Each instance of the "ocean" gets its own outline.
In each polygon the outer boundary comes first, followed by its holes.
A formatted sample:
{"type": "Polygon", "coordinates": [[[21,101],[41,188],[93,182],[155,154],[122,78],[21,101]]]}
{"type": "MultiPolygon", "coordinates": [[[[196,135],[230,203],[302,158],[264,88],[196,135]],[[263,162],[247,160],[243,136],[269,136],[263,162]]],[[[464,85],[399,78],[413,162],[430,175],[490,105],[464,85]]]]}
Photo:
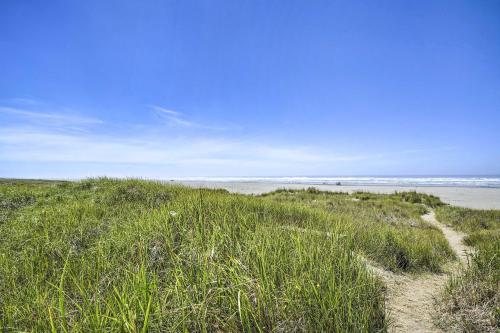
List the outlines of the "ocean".
{"type": "Polygon", "coordinates": [[[175,178],[175,180],[180,181],[211,182],[231,182],[254,183],[274,183],[289,184],[332,185],[355,186],[409,186],[413,187],[424,186],[457,187],[500,188],[500,176],[352,176],[310,177],[306,176],[302,177],[292,177],[191,177],[175,178]]]}

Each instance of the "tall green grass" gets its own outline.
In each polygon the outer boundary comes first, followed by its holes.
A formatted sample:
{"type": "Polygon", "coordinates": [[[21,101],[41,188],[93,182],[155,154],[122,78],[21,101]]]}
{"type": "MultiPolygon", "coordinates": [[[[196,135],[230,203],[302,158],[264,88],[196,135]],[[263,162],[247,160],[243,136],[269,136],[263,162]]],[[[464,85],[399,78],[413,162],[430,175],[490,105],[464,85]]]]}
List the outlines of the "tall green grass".
{"type": "Polygon", "coordinates": [[[15,185],[1,188],[1,202],[28,196],[36,198],[33,202],[10,209],[9,218],[0,224],[0,326],[5,330],[68,332],[79,331],[123,331],[130,332],[165,331],[383,331],[386,327],[382,284],[367,270],[354,253],[353,237],[339,233],[337,226],[325,215],[303,207],[298,208],[261,199],[229,194],[223,191],[195,190],[149,182],[100,179],[74,183],[40,186],[15,185]],[[332,234],[312,233],[291,230],[285,226],[328,229],[332,234]]]}
{"type": "Polygon", "coordinates": [[[469,332],[495,332],[500,330],[500,294],[499,290],[500,282],[500,210],[481,210],[444,206],[437,210],[437,218],[468,234],[464,241],[469,245],[475,247],[475,253],[470,256],[468,267],[450,279],[444,297],[443,308],[447,316],[444,317],[443,325],[451,326],[458,330],[469,332]]]}
{"type": "Polygon", "coordinates": [[[437,207],[443,204],[435,197],[413,192],[407,192],[391,194],[378,194],[363,192],[358,192],[351,195],[344,193],[321,191],[311,188],[307,190],[289,190],[283,189],[263,195],[265,198],[284,203],[292,203],[297,206],[303,206],[328,214],[332,220],[336,219],[340,221],[339,226],[344,234],[353,235],[355,249],[366,257],[393,271],[426,271],[439,272],[444,263],[455,257],[446,240],[440,231],[422,220],[420,216],[428,211],[428,206],[421,204],[425,202],[437,207]]]}
{"type": "Polygon", "coordinates": [[[500,210],[477,210],[465,208],[448,206],[443,206],[436,210],[436,215],[438,219],[444,223],[451,225],[458,230],[459,230],[468,234],[465,240],[466,244],[472,246],[480,245],[481,243],[494,242],[499,241],[500,237],[500,210]]]}
{"type": "Polygon", "coordinates": [[[137,180],[116,180],[103,178],[74,182],[4,182],[0,183],[0,237],[0,325],[3,331],[102,332],[190,331],[210,332],[214,331],[281,332],[305,331],[374,332],[386,330],[383,284],[365,266],[359,254],[372,258],[395,270],[437,270],[451,255],[441,233],[425,224],[419,217],[427,208],[396,197],[374,197],[362,200],[345,194],[294,192],[281,197],[276,193],[261,198],[232,194],[222,190],[202,190],[137,180]]]}

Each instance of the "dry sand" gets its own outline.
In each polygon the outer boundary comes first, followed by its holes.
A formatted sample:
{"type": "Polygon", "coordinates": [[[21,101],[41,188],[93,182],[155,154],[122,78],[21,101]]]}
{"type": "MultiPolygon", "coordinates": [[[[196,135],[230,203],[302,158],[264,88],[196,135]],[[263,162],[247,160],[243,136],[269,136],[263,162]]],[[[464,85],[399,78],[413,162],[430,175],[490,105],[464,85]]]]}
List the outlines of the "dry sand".
{"type": "Polygon", "coordinates": [[[339,191],[351,193],[357,191],[365,191],[379,193],[392,193],[396,191],[415,191],[435,195],[441,198],[442,201],[457,206],[480,209],[500,209],[500,188],[484,188],[462,187],[421,187],[399,186],[353,186],[319,185],[297,184],[262,182],[220,182],[198,181],[183,181],[180,183],[193,187],[223,188],[233,192],[248,194],[259,194],[272,191],[279,188],[301,189],[313,186],[321,190],[339,191]]]}
{"type": "Polygon", "coordinates": [[[472,251],[472,249],[464,245],[462,241],[465,235],[437,221],[434,212],[421,216],[424,220],[442,230],[451,247],[457,254],[459,261],[450,263],[442,274],[436,274],[428,273],[415,276],[407,274],[396,274],[379,269],[375,269],[385,282],[387,286],[387,309],[389,313],[389,317],[392,324],[389,332],[440,332],[444,331],[435,325],[436,314],[437,315],[434,305],[436,300],[443,291],[450,274],[456,273],[460,266],[467,264],[467,253],[472,251]]]}

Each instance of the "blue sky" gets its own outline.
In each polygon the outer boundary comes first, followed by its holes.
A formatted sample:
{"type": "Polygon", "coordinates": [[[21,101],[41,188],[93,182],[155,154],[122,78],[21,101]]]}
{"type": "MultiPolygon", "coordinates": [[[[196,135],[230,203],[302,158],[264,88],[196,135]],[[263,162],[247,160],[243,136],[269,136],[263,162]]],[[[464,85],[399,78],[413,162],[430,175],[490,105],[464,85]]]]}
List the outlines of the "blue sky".
{"type": "Polygon", "coordinates": [[[0,2],[0,177],[75,178],[100,175],[161,178],[199,176],[388,175],[427,175],[500,174],[500,1],[129,1],[30,1],[6,0],[0,2]]]}

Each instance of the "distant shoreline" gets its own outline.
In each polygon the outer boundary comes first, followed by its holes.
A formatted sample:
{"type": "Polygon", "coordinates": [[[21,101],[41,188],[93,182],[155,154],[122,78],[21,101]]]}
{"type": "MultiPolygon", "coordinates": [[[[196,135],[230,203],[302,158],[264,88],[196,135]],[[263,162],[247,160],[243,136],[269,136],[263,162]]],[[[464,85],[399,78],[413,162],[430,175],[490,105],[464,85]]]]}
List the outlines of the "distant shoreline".
{"type": "MultiPolygon", "coordinates": [[[[112,176],[109,178],[117,178],[121,179],[134,178],[164,182],[168,182],[172,181],[190,183],[194,182],[207,183],[244,183],[281,184],[286,186],[291,185],[304,185],[317,186],[321,185],[336,186],[347,186],[408,187],[454,187],[477,188],[500,188],[500,175],[460,175],[452,176],[432,175],[410,176],[289,176],[273,177],[269,176],[249,177],[211,177],[136,177],[132,175],[121,175],[116,177],[112,176]]],[[[88,178],[99,177],[101,175],[88,175],[84,177],[72,178],[43,178],[38,179],[20,178],[4,178],[0,177],[0,180],[13,180],[41,181],[45,180],[62,181],[77,181],[88,178]]]]}
{"type": "Polygon", "coordinates": [[[221,183],[225,182],[252,183],[280,183],[285,184],[316,185],[371,186],[416,186],[420,187],[424,186],[435,187],[469,187],[500,188],[500,176],[492,175],[486,176],[482,175],[468,176],[436,176],[431,176],[321,176],[313,177],[309,176],[257,177],[186,177],[174,178],[173,181],[190,182],[214,182],[221,183]]]}
{"type": "Polygon", "coordinates": [[[213,181],[183,181],[175,180],[171,182],[193,187],[222,188],[232,192],[244,194],[253,194],[255,195],[273,191],[279,188],[302,189],[310,187],[314,187],[323,190],[345,192],[351,193],[358,191],[362,191],[378,193],[392,193],[398,191],[415,191],[438,196],[445,202],[457,206],[479,209],[500,209],[500,188],[490,187],[429,186],[401,185],[396,186],[392,185],[341,185],[319,184],[302,184],[277,182],[273,183],[269,182],[257,182],[245,181],[247,182],[213,181]]]}
{"type": "MultiPolygon", "coordinates": [[[[322,190],[352,193],[358,191],[363,191],[377,193],[390,193],[408,191],[415,191],[438,196],[442,201],[452,205],[463,207],[478,209],[500,209],[500,188],[496,187],[475,186],[435,185],[430,186],[402,184],[398,185],[378,184],[380,185],[357,185],[343,184],[339,185],[331,184],[279,182],[247,180],[229,181],[194,180],[166,179],[147,179],[153,181],[158,181],[166,183],[182,184],[190,187],[215,188],[221,188],[236,193],[255,195],[273,191],[280,188],[303,189],[310,187],[314,187],[322,190]]],[[[77,181],[80,179],[62,179],[58,180],[54,179],[31,179],[9,178],[0,178],[0,185],[7,184],[11,181],[42,182],[52,182],[77,181]]]]}

